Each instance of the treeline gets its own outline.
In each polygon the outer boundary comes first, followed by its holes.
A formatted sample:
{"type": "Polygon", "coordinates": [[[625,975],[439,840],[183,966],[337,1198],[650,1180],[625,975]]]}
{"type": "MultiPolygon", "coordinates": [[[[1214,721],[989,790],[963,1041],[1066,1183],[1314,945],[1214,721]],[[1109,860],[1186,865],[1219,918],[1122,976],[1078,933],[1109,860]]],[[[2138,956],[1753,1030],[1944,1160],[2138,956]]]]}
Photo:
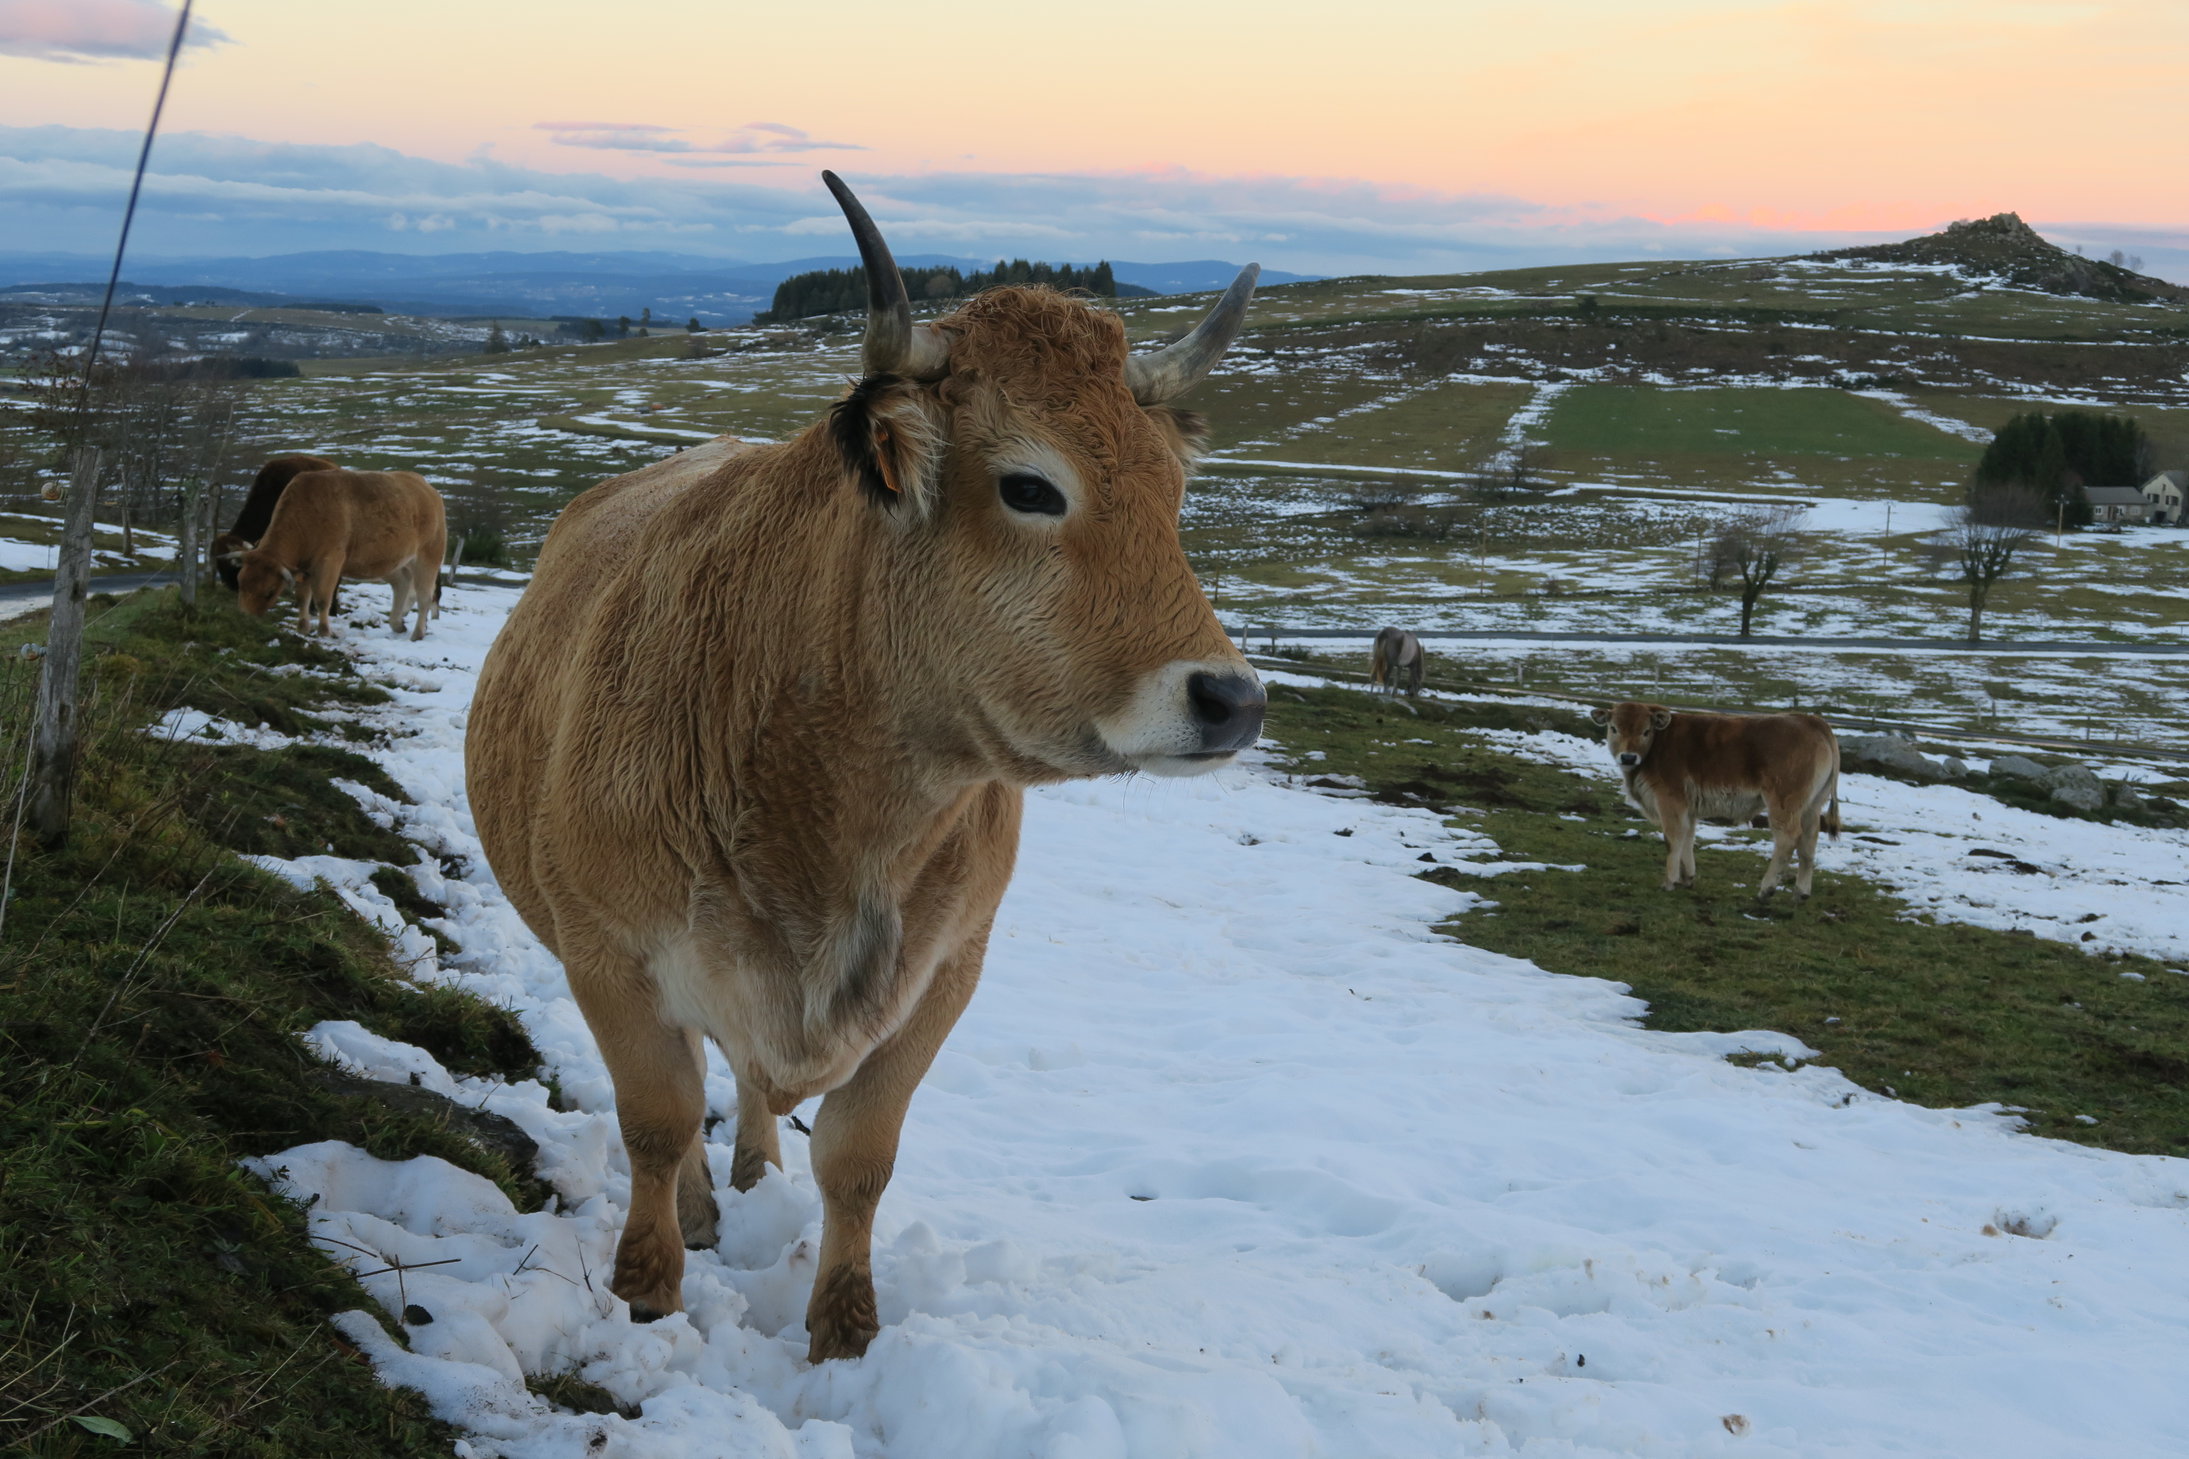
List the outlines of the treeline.
{"type": "Polygon", "coordinates": [[[2135,486],[2150,477],[2153,457],[2149,439],[2132,418],[2071,410],[2050,414],[2035,412],[2015,415],[1998,431],[1980,459],[1974,477],[1975,490],[2008,486],[2029,490],[2044,500],[2047,511],[2062,517],[2069,526],[2085,526],[2092,520],[2093,510],[2082,488],[2089,486],[2135,486]]]}
{"type": "MultiPolygon", "coordinates": [[[[1061,291],[1078,290],[1100,297],[1147,296],[1154,291],[1116,283],[1110,263],[1104,260],[1091,266],[999,259],[994,268],[965,274],[954,266],[901,268],[908,295],[915,300],[936,300],[969,296],[998,285],[1044,285],[1061,291]]],[[[823,314],[864,310],[868,299],[864,268],[822,270],[795,275],[779,283],[770,309],[754,317],[757,324],[779,324],[823,314]]]]}

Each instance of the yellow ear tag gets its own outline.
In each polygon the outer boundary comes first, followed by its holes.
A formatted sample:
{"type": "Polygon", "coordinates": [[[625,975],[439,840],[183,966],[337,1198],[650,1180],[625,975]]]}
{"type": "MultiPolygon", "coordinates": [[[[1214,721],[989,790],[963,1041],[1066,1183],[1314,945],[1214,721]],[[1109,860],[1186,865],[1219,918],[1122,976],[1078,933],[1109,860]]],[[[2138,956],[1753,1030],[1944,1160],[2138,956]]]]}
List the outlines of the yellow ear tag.
{"type": "Polygon", "coordinates": [[[891,433],[886,423],[876,422],[873,429],[873,437],[877,467],[887,488],[894,494],[902,495],[901,487],[896,478],[896,468],[889,449],[891,433]]]}

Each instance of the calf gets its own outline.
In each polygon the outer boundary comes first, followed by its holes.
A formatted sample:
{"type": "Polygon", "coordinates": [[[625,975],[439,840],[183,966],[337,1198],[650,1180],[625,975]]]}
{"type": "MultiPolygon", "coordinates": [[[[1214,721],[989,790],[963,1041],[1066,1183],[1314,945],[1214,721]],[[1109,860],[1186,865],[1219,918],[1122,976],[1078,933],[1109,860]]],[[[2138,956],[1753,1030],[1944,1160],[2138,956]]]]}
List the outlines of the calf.
{"type": "Polygon", "coordinates": [[[425,637],[426,621],[437,597],[439,568],[446,551],[445,509],[440,495],[418,475],[406,472],[366,472],[337,469],[301,473],[288,484],[258,545],[241,556],[238,603],[247,614],[263,616],[286,585],[296,587],[300,602],[299,631],[309,633],[316,603],[320,632],[328,633],[330,604],[341,576],[388,580],[393,590],[390,626],[401,634],[409,604],[418,606],[413,640],[425,637]]]}
{"type": "Polygon", "coordinates": [[[1424,670],[1424,654],[1418,638],[1409,631],[1387,626],[1379,631],[1374,642],[1371,664],[1371,688],[1381,687],[1393,695],[1398,694],[1402,675],[1406,680],[1406,691],[1410,697],[1417,697],[1422,685],[1424,670]]]}
{"type": "Polygon", "coordinates": [[[1810,714],[1737,715],[1675,711],[1664,706],[1627,701],[1591,710],[1590,718],[1606,728],[1607,745],[1621,772],[1627,801],[1661,828],[1668,846],[1664,890],[1693,885],[1695,880],[1694,835],[1697,818],[1747,820],[1765,810],[1774,836],[1774,850],[1759,890],[1759,897],[1770,896],[1784,876],[1790,857],[1798,851],[1797,892],[1805,900],[1811,893],[1817,835],[1821,828],[1836,838],[1840,830],[1837,796],[1839,753],[1835,735],[1825,720],[1810,714]]]}
{"type": "Polygon", "coordinates": [[[237,590],[241,558],[262,538],[282,493],[296,476],[307,471],[340,469],[337,462],[305,453],[274,457],[262,466],[231,527],[214,538],[209,552],[221,583],[232,591],[237,590]]]}

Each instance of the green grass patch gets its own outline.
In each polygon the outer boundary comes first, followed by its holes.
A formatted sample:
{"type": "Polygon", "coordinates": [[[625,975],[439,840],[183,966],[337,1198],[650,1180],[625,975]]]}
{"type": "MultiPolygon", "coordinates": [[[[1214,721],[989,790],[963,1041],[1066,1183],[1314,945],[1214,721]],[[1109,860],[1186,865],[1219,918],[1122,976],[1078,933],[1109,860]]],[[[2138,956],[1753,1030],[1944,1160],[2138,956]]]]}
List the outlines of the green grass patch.
{"type": "Polygon", "coordinates": [[[1553,449],[1635,457],[1675,454],[1763,456],[1778,460],[1796,457],[1884,457],[1973,464],[1979,453],[1975,445],[1904,417],[1885,403],[1831,389],[1736,388],[1673,390],[1635,386],[1583,385],[1558,397],[1544,428],[1553,449]]]}
{"type": "MultiPolygon", "coordinates": [[[[539,1061],[513,1016],[448,988],[413,985],[391,962],[385,940],[323,889],[304,892],[238,858],[231,848],[415,859],[330,780],[341,777],[396,791],[368,762],[338,749],[296,748],[270,753],[143,733],[173,703],[304,726],[313,705],[378,698],[317,646],[268,635],[219,599],[189,613],[169,594],[141,595],[92,625],[83,714],[85,741],[71,839],[55,852],[18,840],[0,960],[0,1262],[0,1447],[61,1456],[116,1451],[78,1418],[111,1421],[133,1435],[127,1452],[182,1455],[445,1455],[452,1437],[415,1394],[387,1389],[324,1322],[330,1312],[371,1304],[356,1283],[306,1242],[304,1214],[237,1168],[237,1160],[320,1139],[345,1139],[387,1159],[432,1153],[493,1180],[525,1207],[544,1192],[521,1158],[448,1104],[334,1074],[310,1055],[296,1035],[323,1019],[349,1019],[431,1050],[454,1070],[528,1078],[539,1061]],[[285,652],[321,672],[274,675],[285,652]]],[[[15,659],[0,665],[0,751],[20,768],[36,668],[15,659]]],[[[433,913],[412,888],[406,911],[433,913]]]]}
{"type": "Polygon", "coordinates": [[[2144,958],[2101,959],[2044,939],[1912,919],[1906,904],[1858,877],[1833,872],[1829,841],[1811,902],[1754,902],[1762,858],[1703,849],[1697,891],[1662,893],[1663,840],[1622,805],[1615,780],[1525,762],[1467,733],[1477,727],[1587,731],[1577,713],[1500,704],[1391,704],[1348,689],[1276,689],[1269,728],[1305,777],[1335,772],[1362,776],[1378,799],[1398,804],[1467,807],[1452,822],[1487,833],[1509,858],[1589,869],[1510,874],[1486,881],[1446,871],[1443,878],[1496,901],[1447,925],[1456,938],[1560,972],[1622,981],[1650,1004],[1647,1026],[1670,1030],[1774,1029],[1802,1039],[1856,1084],[1918,1103],[1951,1109],[1991,1101],[2022,1107],[2034,1133],[2136,1153],[2189,1154],[2189,981],[2144,958]]]}

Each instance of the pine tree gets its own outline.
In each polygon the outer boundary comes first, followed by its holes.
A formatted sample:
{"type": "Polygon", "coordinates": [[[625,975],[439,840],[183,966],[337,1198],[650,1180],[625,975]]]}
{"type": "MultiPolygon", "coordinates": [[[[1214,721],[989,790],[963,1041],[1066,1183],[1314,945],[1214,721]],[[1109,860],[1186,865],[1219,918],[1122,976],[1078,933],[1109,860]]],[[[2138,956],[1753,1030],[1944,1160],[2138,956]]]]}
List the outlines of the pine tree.
{"type": "Polygon", "coordinates": [[[511,345],[499,321],[493,321],[484,345],[484,353],[497,354],[509,352],[511,345]]]}

